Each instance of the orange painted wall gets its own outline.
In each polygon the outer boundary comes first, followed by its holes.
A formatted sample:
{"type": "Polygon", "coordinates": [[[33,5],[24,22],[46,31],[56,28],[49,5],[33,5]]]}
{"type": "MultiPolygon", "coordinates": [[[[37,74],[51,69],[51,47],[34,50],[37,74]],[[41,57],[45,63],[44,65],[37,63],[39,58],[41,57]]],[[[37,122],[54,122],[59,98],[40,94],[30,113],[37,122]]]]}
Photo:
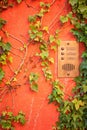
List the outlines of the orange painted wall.
{"type": "MultiPolygon", "coordinates": [[[[20,74],[18,75],[17,80],[18,78],[17,83],[21,85],[17,90],[15,90],[7,95],[5,95],[2,102],[0,102],[0,112],[6,109],[6,106],[16,114],[17,112],[21,110],[26,113],[26,117],[27,121],[25,125],[23,127],[19,125],[16,125],[16,130],[52,130],[52,127],[55,123],[58,117],[58,114],[56,110],[56,106],[53,105],[55,104],[48,104],[48,96],[51,92],[52,89],[49,83],[45,79],[41,70],[41,68],[38,57],[35,56],[36,52],[40,51],[39,50],[39,45],[34,45],[30,44],[28,48],[28,52],[25,63],[20,74]],[[39,92],[37,93],[31,91],[30,88],[27,77],[30,73],[31,72],[38,72],[40,76],[39,83],[38,81],[39,87],[39,92]],[[27,67],[28,71],[26,75],[26,70],[25,70],[27,67]]],[[[19,5],[15,5],[14,7],[4,11],[0,16],[7,20],[7,25],[3,28],[6,30],[12,35],[16,37],[22,41],[28,43],[29,38],[28,34],[29,26],[28,20],[28,16],[31,15],[35,14],[39,9],[39,4],[41,1],[50,3],[53,1],[51,0],[26,0],[28,4],[33,6],[35,8],[28,8],[25,3],[26,2],[23,2],[19,5]]],[[[68,23],[62,26],[59,20],[60,15],[66,14],[66,13],[70,11],[70,6],[66,3],[65,5],[66,0],[56,0],[50,9],[50,12],[44,16],[42,23],[44,25],[49,26],[50,32],[50,34],[53,34],[56,29],[60,29],[61,27],[61,31],[58,37],[62,40],[76,40],[70,32],[71,27],[70,23],[68,23]]],[[[14,39],[10,37],[6,38],[5,36],[6,41],[10,41],[12,45],[11,55],[13,56],[13,61],[12,65],[11,65],[13,70],[16,70],[21,61],[21,57],[23,57],[23,53],[18,50],[22,45],[21,43],[14,39]]],[[[69,94],[70,96],[72,88],[76,85],[75,84],[72,78],[61,78],[59,79],[64,85],[64,92],[69,94]]],[[[58,63],[57,58],[57,52],[51,51],[52,58],[53,56],[55,60],[55,64],[51,66],[52,71],[54,75],[54,78],[58,78],[57,76],[58,72],[57,67],[58,63]]],[[[4,66],[4,67],[6,71],[6,77],[4,81],[7,81],[13,74],[14,73],[10,70],[11,68],[4,66]]],[[[84,48],[81,44],[80,46],[80,57],[84,48]]],[[[0,31],[1,35],[4,35],[1,33],[0,31]]],[[[81,58],[80,61],[81,63],[81,58]]]]}

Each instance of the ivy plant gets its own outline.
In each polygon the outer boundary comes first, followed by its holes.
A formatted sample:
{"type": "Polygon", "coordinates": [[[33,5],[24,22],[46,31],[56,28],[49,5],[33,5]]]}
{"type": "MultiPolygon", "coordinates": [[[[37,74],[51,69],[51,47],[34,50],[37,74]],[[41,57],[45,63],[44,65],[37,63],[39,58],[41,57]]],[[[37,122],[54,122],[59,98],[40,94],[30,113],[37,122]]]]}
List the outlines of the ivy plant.
{"type": "Polygon", "coordinates": [[[38,86],[37,82],[39,77],[40,76],[36,73],[31,72],[29,76],[29,80],[31,87],[30,85],[31,90],[36,91],[34,92],[38,92],[38,86]]]}
{"type": "Polygon", "coordinates": [[[3,77],[4,79],[5,73],[2,68],[3,64],[4,66],[9,60],[10,62],[10,57],[8,57],[9,52],[11,48],[11,44],[9,42],[5,43],[3,41],[1,37],[0,44],[0,81],[2,81],[3,77]]]}
{"type": "Polygon", "coordinates": [[[21,111],[15,116],[12,112],[4,111],[0,114],[0,127],[4,130],[15,130],[14,122],[15,124],[15,122],[20,124],[23,125],[26,123],[25,114],[21,111]]]}
{"type": "MultiPolygon", "coordinates": [[[[53,34],[49,34],[49,30],[48,26],[42,27],[42,19],[46,13],[48,13],[51,5],[43,2],[40,2],[40,11],[35,14],[36,15],[30,16],[29,17],[29,40],[34,44],[39,44],[40,53],[36,53],[36,54],[40,59],[43,73],[46,79],[49,80],[52,85],[52,92],[49,96],[49,102],[55,102],[58,108],[57,109],[59,113],[58,120],[56,123],[55,129],[58,130],[86,130],[87,126],[87,0],[69,0],[69,4],[71,5],[72,9],[72,11],[68,14],[66,16],[62,16],[60,17],[61,21],[63,24],[69,21],[74,26],[71,31],[75,36],[79,42],[83,42],[85,44],[86,50],[82,55],[83,62],[81,63],[80,68],[80,74],[79,76],[75,78],[76,86],[73,90],[72,92],[72,96],[68,96],[68,100],[64,100],[64,96],[63,87],[59,81],[57,80],[53,80],[53,75],[50,68],[50,64],[54,63],[54,59],[50,56],[50,50],[52,49],[56,50],[56,45],[57,45],[61,44],[59,39],[58,34],[58,29],[53,36],[53,34]],[[52,45],[53,43],[57,44],[53,47],[52,45]],[[45,36],[46,34],[47,38],[45,36]]],[[[14,116],[12,112],[3,112],[0,117],[0,126],[4,129],[9,129],[13,130],[14,128],[13,122],[18,122],[22,124],[25,124],[25,117],[23,113],[21,112],[16,116],[14,116]]],[[[0,82],[4,77],[5,73],[2,68],[3,65],[7,63],[8,58],[8,54],[11,48],[11,47],[10,43],[4,43],[1,37],[0,42],[0,82]]],[[[31,89],[36,92],[38,91],[38,86],[37,82],[38,82],[39,75],[36,73],[31,72],[29,76],[29,82],[31,86],[31,89]]],[[[0,3],[0,12],[9,7],[10,5],[8,0],[1,0],[0,3]]],[[[1,18],[0,19],[0,30],[2,30],[2,27],[5,25],[6,21],[1,18]]],[[[23,1],[21,0],[16,0],[17,3],[21,3],[23,1]]],[[[16,74],[19,72],[17,71],[18,72],[14,74],[16,74]]]]}
{"type": "MultiPolygon", "coordinates": [[[[0,0],[0,12],[2,12],[4,10],[10,8],[8,7],[13,7],[14,3],[8,0],[0,0]]],[[[24,0],[16,0],[13,2],[17,2],[19,4],[24,0]]]]}
{"type": "Polygon", "coordinates": [[[59,45],[60,43],[60,41],[58,37],[58,29],[53,36],[52,33],[50,36],[49,31],[49,30],[47,26],[42,27],[44,26],[42,26],[42,22],[41,22],[43,17],[44,17],[45,14],[49,12],[50,4],[44,3],[45,2],[40,2],[40,7],[41,7],[40,11],[36,14],[32,16],[29,16],[30,29],[29,30],[29,37],[33,44],[39,44],[40,53],[36,53],[36,56],[39,56],[41,59],[41,64],[43,73],[46,79],[51,81],[53,77],[50,67],[51,66],[49,65],[54,63],[54,61],[53,57],[50,57],[50,51],[49,51],[51,48],[52,43],[56,43],[54,44],[59,45]],[[47,35],[47,39],[45,39],[45,37],[43,36],[47,35]]]}
{"type": "Polygon", "coordinates": [[[59,96],[56,89],[53,88],[52,93],[49,97],[51,103],[52,102],[56,102],[56,103],[58,106],[58,112],[60,113],[58,119],[57,123],[56,121],[56,127],[55,125],[54,129],[59,130],[86,130],[87,128],[87,94],[87,22],[86,24],[87,16],[87,0],[80,0],[82,1],[74,0],[69,0],[69,4],[70,3],[72,8],[72,12],[71,12],[65,16],[61,16],[60,19],[62,23],[64,23],[68,22],[69,19],[70,23],[74,25],[74,28],[71,29],[71,31],[76,37],[78,41],[84,43],[86,51],[84,53],[83,51],[82,58],[83,60],[81,64],[80,65],[80,74],[79,76],[75,78],[76,85],[73,89],[72,92],[72,96],[69,96],[67,100],[62,99],[60,95],[60,98],[59,96]],[[58,99],[61,99],[61,101],[59,104],[58,99]]]}

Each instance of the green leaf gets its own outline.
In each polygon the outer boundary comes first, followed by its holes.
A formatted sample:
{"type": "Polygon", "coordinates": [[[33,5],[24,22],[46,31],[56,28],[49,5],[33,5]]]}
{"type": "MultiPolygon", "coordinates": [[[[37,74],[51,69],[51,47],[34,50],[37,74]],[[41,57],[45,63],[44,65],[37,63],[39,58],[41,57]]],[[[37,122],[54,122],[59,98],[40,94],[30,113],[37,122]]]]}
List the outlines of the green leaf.
{"type": "Polygon", "coordinates": [[[50,43],[54,42],[55,40],[54,36],[52,35],[50,35],[49,39],[50,43]]]}
{"type": "Polygon", "coordinates": [[[18,116],[19,119],[18,119],[21,124],[24,125],[26,122],[25,118],[25,114],[21,111],[20,111],[17,116],[18,116]]]}
{"type": "Polygon", "coordinates": [[[48,26],[44,26],[43,28],[44,32],[45,30],[48,34],[49,32],[48,26]]]}
{"type": "Polygon", "coordinates": [[[0,81],[4,78],[5,74],[3,70],[2,69],[1,67],[0,70],[0,81]]]}
{"type": "Polygon", "coordinates": [[[11,47],[11,44],[9,42],[5,43],[1,41],[0,40],[0,45],[3,49],[3,51],[8,51],[6,52],[10,51],[11,47]]]}
{"type": "Polygon", "coordinates": [[[67,15],[68,18],[72,19],[73,15],[72,17],[72,12],[69,12],[67,15]]]}
{"type": "Polygon", "coordinates": [[[6,21],[4,19],[0,18],[0,31],[2,28],[6,23],[6,21]]]}
{"type": "Polygon", "coordinates": [[[82,85],[84,93],[86,93],[87,91],[87,85],[83,85],[83,87],[82,85]]]}
{"type": "Polygon", "coordinates": [[[48,59],[49,53],[48,51],[42,51],[40,54],[41,58],[44,60],[48,59]]]}
{"type": "Polygon", "coordinates": [[[3,111],[2,114],[2,116],[6,116],[7,115],[7,111],[3,111]]]}
{"type": "Polygon", "coordinates": [[[31,86],[31,90],[36,91],[34,92],[38,92],[38,83],[37,85],[38,77],[39,77],[38,74],[34,73],[31,73],[29,77],[29,79],[31,86]]]}
{"type": "Polygon", "coordinates": [[[51,70],[47,67],[46,67],[42,69],[47,80],[52,80],[53,76],[51,70]]]}
{"type": "Polygon", "coordinates": [[[60,20],[63,24],[64,23],[68,22],[68,17],[66,16],[60,16],[60,20]]]}
{"type": "Polygon", "coordinates": [[[57,46],[51,46],[51,49],[55,51],[57,50],[57,46]]]}
{"type": "Polygon", "coordinates": [[[47,61],[45,61],[40,64],[43,66],[44,66],[48,67],[49,65],[47,61]]]}
{"type": "Polygon", "coordinates": [[[38,85],[36,83],[32,83],[34,84],[31,84],[31,90],[36,91],[34,92],[38,92],[38,85]]]}
{"type": "Polygon", "coordinates": [[[54,58],[49,58],[49,61],[52,63],[54,63],[54,58]]]}
{"type": "Polygon", "coordinates": [[[31,72],[29,78],[30,83],[37,82],[39,77],[40,76],[36,73],[31,72]]]}
{"type": "Polygon", "coordinates": [[[78,8],[82,14],[83,13],[86,11],[87,11],[87,6],[81,5],[80,4],[78,8]]]}
{"type": "Polygon", "coordinates": [[[36,16],[35,15],[33,16],[29,16],[28,20],[30,21],[28,22],[35,22],[36,20],[36,16]]]}
{"type": "Polygon", "coordinates": [[[41,44],[40,46],[40,50],[43,51],[47,51],[48,49],[47,44],[41,44]]]}
{"type": "Polygon", "coordinates": [[[6,54],[4,54],[0,56],[0,63],[3,65],[7,64],[6,63],[6,58],[7,58],[6,54]]]}
{"type": "Polygon", "coordinates": [[[40,2],[40,6],[43,7],[45,6],[45,3],[44,2],[40,2]]]}
{"type": "Polygon", "coordinates": [[[59,46],[61,42],[61,40],[59,39],[57,40],[56,38],[55,43],[59,46]]]}
{"type": "Polygon", "coordinates": [[[11,47],[11,44],[7,42],[4,46],[4,48],[3,49],[7,51],[10,51],[11,47]]]}
{"type": "Polygon", "coordinates": [[[41,22],[39,21],[37,21],[35,25],[35,27],[39,29],[41,26],[41,22]]]}
{"type": "Polygon", "coordinates": [[[78,3],[78,0],[69,0],[69,3],[73,6],[78,3]]]}
{"type": "Polygon", "coordinates": [[[17,4],[18,2],[19,4],[23,1],[21,0],[17,0],[17,4]]]}
{"type": "Polygon", "coordinates": [[[48,4],[47,4],[43,2],[40,2],[40,6],[42,7],[46,7],[49,8],[50,6],[49,2],[48,4]]]}
{"type": "Polygon", "coordinates": [[[38,36],[36,37],[42,38],[43,34],[43,32],[39,31],[38,31],[36,35],[38,36]]]}
{"type": "Polygon", "coordinates": [[[79,106],[84,106],[84,102],[80,101],[82,100],[77,100],[76,98],[72,101],[75,105],[76,110],[77,110],[81,107],[79,106]]]}
{"type": "Polygon", "coordinates": [[[13,61],[13,57],[11,55],[8,59],[8,60],[11,64],[13,61]]]}

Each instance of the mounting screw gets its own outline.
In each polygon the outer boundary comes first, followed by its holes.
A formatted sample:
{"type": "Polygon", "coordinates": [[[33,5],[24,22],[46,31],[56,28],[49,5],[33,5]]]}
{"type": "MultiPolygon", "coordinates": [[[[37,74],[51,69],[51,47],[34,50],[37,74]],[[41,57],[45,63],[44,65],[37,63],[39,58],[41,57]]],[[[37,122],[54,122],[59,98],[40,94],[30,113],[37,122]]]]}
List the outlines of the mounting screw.
{"type": "Polygon", "coordinates": [[[64,47],[61,47],[61,50],[64,50],[64,47]]]}
{"type": "Polygon", "coordinates": [[[70,73],[67,73],[67,76],[70,76],[70,73]]]}
{"type": "Polygon", "coordinates": [[[61,51],[61,55],[64,55],[63,51],[62,53],[61,51]]]}
{"type": "Polygon", "coordinates": [[[70,43],[67,43],[68,46],[70,43]]]}
{"type": "Polygon", "coordinates": [[[61,60],[64,60],[64,57],[61,57],[61,60]]]}

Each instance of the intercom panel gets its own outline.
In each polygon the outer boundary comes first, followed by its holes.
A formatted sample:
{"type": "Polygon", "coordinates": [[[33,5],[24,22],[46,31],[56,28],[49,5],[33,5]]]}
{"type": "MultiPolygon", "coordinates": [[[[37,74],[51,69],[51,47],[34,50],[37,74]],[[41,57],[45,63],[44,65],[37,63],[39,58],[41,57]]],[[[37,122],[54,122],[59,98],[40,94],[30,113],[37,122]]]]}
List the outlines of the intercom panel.
{"type": "Polygon", "coordinates": [[[62,41],[59,47],[58,48],[58,77],[75,77],[79,75],[79,43],[78,43],[75,41],[62,41]]]}

